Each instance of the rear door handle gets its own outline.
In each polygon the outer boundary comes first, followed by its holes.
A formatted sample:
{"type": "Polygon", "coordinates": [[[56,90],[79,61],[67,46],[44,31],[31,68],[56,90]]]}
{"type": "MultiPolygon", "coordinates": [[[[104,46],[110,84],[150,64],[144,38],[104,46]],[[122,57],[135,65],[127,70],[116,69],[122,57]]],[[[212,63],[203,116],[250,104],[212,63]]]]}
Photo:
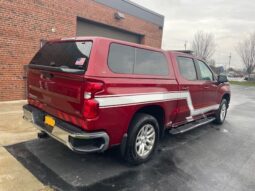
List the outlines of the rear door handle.
{"type": "Polygon", "coordinates": [[[209,86],[205,86],[204,88],[207,89],[209,89],[209,86]]]}
{"type": "Polygon", "coordinates": [[[54,77],[54,74],[46,72],[43,72],[41,76],[42,79],[50,79],[54,77]]]}
{"type": "Polygon", "coordinates": [[[188,86],[184,86],[180,88],[183,90],[189,90],[189,87],[188,86]]]}

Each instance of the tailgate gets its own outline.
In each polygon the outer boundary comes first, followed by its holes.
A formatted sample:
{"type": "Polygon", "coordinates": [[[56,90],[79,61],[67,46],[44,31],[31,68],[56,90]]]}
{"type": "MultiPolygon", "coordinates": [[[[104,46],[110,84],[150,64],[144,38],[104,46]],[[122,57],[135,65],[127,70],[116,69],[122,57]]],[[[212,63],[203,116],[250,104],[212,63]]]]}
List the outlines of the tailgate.
{"type": "Polygon", "coordinates": [[[50,107],[59,111],[71,114],[77,116],[82,117],[83,101],[83,89],[84,77],[81,75],[68,75],[64,73],[60,73],[40,70],[30,69],[28,76],[28,97],[38,101],[48,107],[50,107]]]}
{"type": "Polygon", "coordinates": [[[70,114],[74,116],[82,117],[84,89],[84,76],[89,62],[90,54],[92,47],[92,41],[85,40],[83,41],[54,41],[46,43],[37,53],[30,63],[29,65],[28,78],[28,98],[38,102],[49,112],[53,115],[63,115],[70,114]]]}

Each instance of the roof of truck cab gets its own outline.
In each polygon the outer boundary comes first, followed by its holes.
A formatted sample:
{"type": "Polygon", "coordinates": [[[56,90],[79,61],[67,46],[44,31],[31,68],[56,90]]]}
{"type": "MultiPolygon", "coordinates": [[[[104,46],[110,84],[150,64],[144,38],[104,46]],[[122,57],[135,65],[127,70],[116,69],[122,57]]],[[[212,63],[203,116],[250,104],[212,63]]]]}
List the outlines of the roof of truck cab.
{"type": "Polygon", "coordinates": [[[205,61],[205,60],[192,54],[183,52],[181,51],[172,50],[168,50],[165,52],[172,54],[180,56],[189,57],[199,60],[205,61]]]}

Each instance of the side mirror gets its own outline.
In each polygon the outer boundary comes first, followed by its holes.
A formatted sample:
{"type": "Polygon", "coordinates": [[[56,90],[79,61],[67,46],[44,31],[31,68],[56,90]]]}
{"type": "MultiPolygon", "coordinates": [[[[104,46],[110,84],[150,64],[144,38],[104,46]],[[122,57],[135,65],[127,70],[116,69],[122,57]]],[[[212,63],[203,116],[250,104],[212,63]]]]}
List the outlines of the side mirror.
{"type": "Polygon", "coordinates": [[[218,81],[217,79],[218,83],[223,83],[228,82],[227,76],[223,74],[219,74],[221,75],[218,75],[218,81]]]}

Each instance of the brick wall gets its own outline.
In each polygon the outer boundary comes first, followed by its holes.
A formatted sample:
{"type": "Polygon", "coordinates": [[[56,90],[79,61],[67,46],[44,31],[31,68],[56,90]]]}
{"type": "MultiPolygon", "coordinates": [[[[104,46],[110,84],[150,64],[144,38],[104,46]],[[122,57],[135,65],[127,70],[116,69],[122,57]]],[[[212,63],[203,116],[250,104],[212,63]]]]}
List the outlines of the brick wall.
{"type": "Polygon", "coordinates": [[[126,15],[126,19],[120,21],[116,20],[113,16],[116,10],[97,3],[91,0],[1,0],[0,3],[0,101],[14,100],[21,99],[25,99],[25,80],[23,79],[24,73],[24,65],[28,64],[34,54],[38,51],[40,44],[40,39],[51,39],[65,37],[75,36],[76,32],[76,27],[77,17],[83,18],[127,30],[136,33],[144,35],[142,43],[150,46],[159,47],[161,46],[162,30],[156,25],[137,18],[130,15],[126,15]],[[56,30],[55,34],[50,30],[54,27],[56,30]]]}

